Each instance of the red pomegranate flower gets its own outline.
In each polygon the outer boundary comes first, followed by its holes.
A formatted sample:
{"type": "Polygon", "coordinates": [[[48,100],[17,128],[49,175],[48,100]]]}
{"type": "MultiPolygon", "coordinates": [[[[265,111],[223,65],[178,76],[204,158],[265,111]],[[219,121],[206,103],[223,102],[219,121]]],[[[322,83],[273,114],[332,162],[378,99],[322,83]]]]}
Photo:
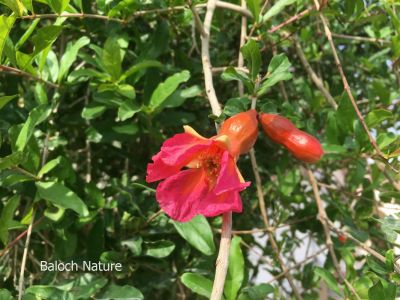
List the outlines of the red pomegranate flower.
{"type": "Polygon", "coordinates": [[[208,139],[201,136],[195,130],[188,126],[184,126],[185,132],[174,136],[164,142],[159,153],[152,157],[153,163],[148,164],[146,181],[151,182],[163,180],[158,186],[156,192],[156,197],[161,207],[172,219],[183,222],[189,221],[195,216],[200,214],[209,217],[215,216],[229,211],[242,212],[242,204],[239,193],[251,184],[244,181],[235,163],[237,152],[233,153],[230,148],[230,137],[226,135],[219,135],[208,139]]]}

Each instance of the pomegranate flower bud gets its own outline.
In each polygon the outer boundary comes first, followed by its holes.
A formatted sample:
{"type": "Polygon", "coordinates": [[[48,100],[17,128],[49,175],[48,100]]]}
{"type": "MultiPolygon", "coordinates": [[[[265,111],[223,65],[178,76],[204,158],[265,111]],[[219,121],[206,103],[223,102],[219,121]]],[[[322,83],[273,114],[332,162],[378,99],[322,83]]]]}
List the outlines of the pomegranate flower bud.
{"type": "Polygon", "coordinates": [[[279,115],[262,113],[260,115],[260,121],[264,131],[268,137],[276,143],[282,145],[289,150],[295,158],[308,163],[315,163],[320,160],[324,153],[321,145],[317,139],[307,133],[296,128],[294,124],[289,120],[279,115]]]}
{"type": "Polygon", "coordinates": [[[257,114],[256,110],[252,109],[251,110],[237,114],[225,120],[220,129],[219,135],[225,135],[229,137],[230,141],[230,152],[232,156],[237,157],[242,154],[246,153],[252,148],[256,141],[258,134],[258,125],[257,114]]]}

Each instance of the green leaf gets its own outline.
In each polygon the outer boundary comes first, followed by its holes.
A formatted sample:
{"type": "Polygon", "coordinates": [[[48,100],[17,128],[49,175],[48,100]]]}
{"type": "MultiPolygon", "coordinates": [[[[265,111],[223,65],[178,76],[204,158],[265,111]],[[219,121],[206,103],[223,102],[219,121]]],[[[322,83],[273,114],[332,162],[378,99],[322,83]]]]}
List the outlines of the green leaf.
{"type": "Polygon", "coordinates": [[[74,281],[74,287],[72,291],[73,295],[73,299],[87,299],[94,298],[93,295],[99,291],[107,284],[108,280],[107,278],[103,277],[97,277],[96,275],[87,273],[80,276],[75,280],[74,281]]]}
{"type": "Polygon", "coordinates": [[[128,119],[133,117],[137,112],[141,111],[143,107],[140,105],[136,103],[135,103],[130,99],[126,99],[120,106],[118,109],[118,120],[120,121],[124,121],[128,119]]]}
{"type": "Polygon", "coordinates": [[[326,132],[325,137],[326,135],[326,141],[330,144],[340,144],[339,141],[339,136],[340,134],[336,120],[336,115],[334,111],[330,111],[328,114],[327,119],[327,125],[326,132]]]}
{"type": "Polygon", "coordinates": [[[246,0],[247,5],[253,16],[255,20],[255,22],[258,22],[260,15],[261,8],[260,1],[261,0],[246,0]]]}
{"type": "Polygon", "coordinates": [[[343,295],[342,294],[339,288],[338,284],[336,280],[333,276],[329,271],[319,267],[315,268],[314,272],[318,277],[323,279],[331,290],[332,290],[339,295],[343,295]]]}
{"type": "Polygon", "coordinates": [[[65,10],[69,4],[69,1],[71,0],[47,0],[47,1],[49,5],[52,9],[52,10],[58,14],[60,14],[65,11],[65,10]]]}
{"type": "MultiPolygon", "coordinates": [[[[380,219],[375,220],[380,223],[381,223],[381,230],[385,235],[388,241],[393,242],[397,239],[398,233],[399,231],[400,233],[400,221],[396,219],[391,216],[388,216],[383,219],[384,220],[380,219]]],[[[372,269],[374,265],[374,262],[371,262],[372,269]]],[[[375,271],[379,273],[379,268],[375,271]]]]}
{"type": "Polygon", "coordinates": [[[30,112],[28,117],[21,130],[16,141],[16,147],[18,151],[23,151],[33,133],[36,126],[42,122],[47,119],[51,112],[51,109],[45,104],[41,105],[40,105],[35,108],[30,112]]]}
{"type": "Polygon", "coordinates": [[[357,293],[362,300],[368,300],[368,291],[369,289],[373,284],[372,280],[366,276],[364,276],[362,277],[357,279],[354,283],[354,287],[357,293]]]}
{"type": "MultiPolygon", "coordinates": [[[[22,16],[24,12],[25,8],[21,0],[0,0],[0,2],[8,7],[18,16],[22,16]]],[[[1,29],[2,25],[0,22],[0,27],[1,29]]]]}
{"type": "Polygon", "coordinates": [[[121,50],[120,46],[118,42],[118,37],[112,36],[106,40],[102,54],[101,58],[106,72],[111,76],[114,81],[118,80],[121,74],[121,67],[122,61],[121,50]]]}
{"type": "Polygon", "coordinates": [[[8,231],[11,224],[12,224],[15,211],[18,207],[20,201],[20,197],[19,195],[15,195],[9,199],[3,208],[1,212],[0,219],[0,240],[4,243],[2,244],[7,245],[8,241],[8,235],[9,237],[8,231]]]}
{"type": "Polygon", "coordinates": [[[278,14],[287,6],[297,1],[295,0],[277,0],[274,5],[263,15],[261,19],[261,23],[263,23],[265,22],[274,16],[278,14]]]}
{"type": "Polygon", "coordinates": [[[85,203],[71,190],[60,183],[56,182],[36,182],[36,188],[37,186],[39,196],[44,199],[47,200],[57,206],[64,208],[73,210],[82,216],[88,216],[89,213],[85,203]]]}
{"type": "Polygon", "coordinates": [[[386,133],[380,133],[377,139],[377,143],[380,149],[383,149],[390,145],[397,140],[398,140],[398,138],[395,133],[390,132],[386,133]]]}
{"type": "Polygon", "coordinates": [[[249,92],[250,93],[252,93],[254,89],[254,86],[247,74],[241,71],[237,71],[236,69],[232,67],[227,67],[221,75],[221,78],[226,81],[230,81],[235,80],[240,81],[245,85],[249,92]]]}
{"type": "Polygon", "coordinates": [[[243,282],[244,278],[244,259],[242,251],[240,247],[241,237],[235,236],[231,241],[230,251],[229,256],[229,266],[224,289],[224,293],[228,300],[232,300],[236,299],[237,294],[243,282]]]}
{"type": "Polygon", "coordinates": [[[150,99],[149,106],[151,112],[153,112],[157,109],[162,106],[164,101],[177,89],[180,84],[189,80],[190,76],[190,72],[186,70],[175,74],[167,78],[164,82],[160,83],[154,91],[150,99]]]}
{"type": "Polygon", "coordinates": [[[192,98],[201,95],[202,89],[197,85],[184,89],[180,89],[176,91],[165,100],[162,106],[162,108],[173,108],[178,107],[184,104],[184,103],[188,98],[192,98]]]}
{"type": "MultiPolygon", "coordinates": [[[[0,18],[0,64],[2,60],[2,54],[4,46],[9,35],[9,33],[16,19],[14,15],[10,16],[1,15],[0,18]]],[[[1,104],[1,100],[0,102],[1,104]]]]}
{"type": "Polygon", "coordinates": [[[62,289],[61,287],[47,285],[49,286],[43,285],[32,285],[26,289],[26,294],[32,294],[36,296],[37,297],[33,299],[71,299],[73,298],[72,294],[67,291],[62,289]]]}
{"type": "Polygon", "coordinates": [[[367,263],[369,268],[376,273],[382,275],[384,275],[389,272],[389,270],[386,266],[386,265],[379,261],[378,261],[370,256],[368,256],[367,259],[367,263]]]}
{"type": "Polygon", "coordinates": [[[57,158],[47,162],[41,169],[38,173],[37,176],[37,177],[41,178],[46,174],[52,170],[60,164],[62,158],[61,156],[57,157],[57,158]]]}
{"type": "Polygon", "coordinates": [[[261,55],[260,50],[258,44],[254,40],[250,39],[241,49],[243,56],[249,65],[250,74],[253,81],[257,78],[259,72],[261,67],[261,55]]]}
{"type": "Polygon", "coordinates": [[[159,240],[161,241],[151,242],[145,242],[144,245],[145,246],[144,255],[159,258],[163,258],[169,256],[175,248],[175,244],[173,242],[166,240],[159,240]]]}
{"type": "Polygon", "coordinates": [[[90,43],[90,39],[87,37],[82,37],[73,43],[69,43],[68,42],[66,51],[63,55],[60,61],[60,67],[58,75],[58,82],[61,82],[64,77],[65,77],[73,63],[76,61],[79,50],[90,43]]]}
{"type": "Polygon", "coordinates": [[[392,300],[396,299],[396,287],[394,284],[386,282],[385,280],[381,279],[375,284],[375,285],[370,288],[368,292],[369,300],[381,300],[383,299],[388,300],[392,300]]]}
{"type": "Polygon", "coordinates": [[[143,240],[141,236],[137,236],[123,241],[121,243],[122,246],[128,248],[133,255],[135,256],[139,256],[142,252],[142,248],[143,240]]]}
{"type": "Polygon", "coordinates": [[[39,18],[32,21],[28,28],[15,45],[14,51],[15,51],[21,48],[28,39],[30,37],[40,21],[40,19],[39,18]]]}
{"type": "Polygon", "coordinates": [[[17,97],[19,96],[17,95],[14,95],[10,96],[0,96],[0,110],[10,101],[16,98],[17,97]]]}
{"type": "Polygon", "coordinates": [[[4,289],[0,289],[0,299],[5,300],[14,300],[14,298],[11,293],[12,292],[7,291],[9,290],[4,289]]]}
{"type": "Polygon", "coordinates": [[[40,104],[46,104],[48,103],[48,99],[46,91],[44,85],[40,83],[38,83],[35,85],[34,94],[35,98],[37,103],[40,104]]]}
{"type": "Polygon", "coordinates": [[[340,145],[324,144],[323,145],[324,153],[327,154],[345,154],[347,151],[348,150],[344,147],[340,145]]]}
{"type": "Polygon", "coordinates": [[[356,118],[356,114],[347,93],[344,93],[339,104],[338,108],[336,112],[336,120],[339,127],[348,135],[349,132],[353,132],[353,123],[356,118]]]}
{"type": "Polygon", "coordinates": [[[292,64],[290,62],[286,55],[282,53],[282,54],[277,55],[273,56],[273,57],[270,62],[268,68],[268,73],[271,75],[275,73],[279,73],[286,72],[292,64]]]}
{"type": "Polygon", "coordinates": [[[246,98],[230,98],[224,106],[223,113],[228,116],[232,116],[237,114],[248,110],[250,105],[250,99],[246,98]]]}
{"type": "Polygon", "coordinates": [[[113,125],[112,130],[120,134],[131,135],[135,135],[139,130],[139,126],[138,128],[137,124],[128,124],[119,126],[114,126],[113,125]]]}
{"type": "Polygon", "coordinates": [[[140,71],[144,70],[148,68],[160,68],[163,66],[159,61],[151,60],[145,60],[141,62],[136,64],[131,67],[121,75],[120,80],[121,81],[125,80],[129,77],[140,71]]]}
{"type": "Polygon", "coordinates": [[[389,249],[391,250],[386,251],[385,257],[386,261],[386,265],[389,270],[393,271],[394,268],[395,258],[394,250],[393,249],[389,249]]]}
{"type": "Polygon", "coordinates": [[[213,282],[207,278],[199,274],[193,273],[185,273],[181,276],[181,280],[184,285],[195,293],[196,293],[205,297],[209,299],[211,296],[213,282]]]}
{"type": "Polygon", "coordinates": [[[0,170],[9,168],[17,165],[21,162],[22,158],[22,153],[20,152],[15,152],[5,157],[0,158],[0,170]]]}
{"type": "Polygon", "coordinates": [[[267,295],[274,292],[274,287],[268,284],[261,284],[257,286],[244,288],[241,293],[238,297],[238,300],[263,300],[267,298],[267,295]]]}
{"type": "Polygon", "coordinates": [[[95,119],[96,118],[102,115],[106,109],[106,106],[95,104],[87,106],[83,109],[81,115],[84,119],[89,120],[95,119]]]}
{"type": "Polygon", "coordinates": [[[365,119],[367,126],[372,127],[379,125],[379,124],[385,120],[390,119],[393,117],[392,112],[388,110],[384,109],[377,109],[368,113],[368,114],[365,119]]]}
{"type": "Polygon", "coordinates": [[[100,296],[101,297],[97,296],[94,298],[101,299],[132,299],[139,300],[144,298],[143,294],[137,289],[135,287],[126,285],[122,286],[114,285],[116,284],[111,284],[110,286],[106,288],[105,292],[100,296]]]}
{"type": "Polygon", "coordinates": [[[213,233],[209,224],[206,218],[202,215],[198,215],[188,222],[180,223],[182,222],[172,221],[172,222],[179,234],[191,245],[201,252],[206,255],[211,255],[215,253],[215,247],[213,237],[213,233]]]}
{"type": "Polygon", "coordinates": [[[62,26],[53,25],[49,25],[41,28],[37,30],[36,34],[32,37],[32,41],[35,47],[33,52],[32,57],[36,56],[39,53],[49,47],[55,42],[62,30],[62,26]]]}
{"type": "Polygon", "coordinates": [[[257,95],[260,96],[266,93],[269,88],[280,81],[292,79],[292,75],[289,71],[291,64],[286,55],[284,54],[280,54],[273,57],[268,67],[268,72],[266,76],[263,80],[258,91],[257,90],[257,95]]]}

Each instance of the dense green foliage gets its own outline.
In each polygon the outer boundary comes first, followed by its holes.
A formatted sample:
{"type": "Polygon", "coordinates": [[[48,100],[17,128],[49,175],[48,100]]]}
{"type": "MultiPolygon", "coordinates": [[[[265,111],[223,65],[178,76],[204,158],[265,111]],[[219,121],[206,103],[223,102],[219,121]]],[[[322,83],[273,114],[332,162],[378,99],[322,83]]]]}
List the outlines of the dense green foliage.
{"type": "MultiPolygon", "coordinates": [[[[248,18],[248,33],[255,23],[253,36],[242,49],[248,73],[236,70],[240,42],[241,14],[225,8],[217,8],[213,20],[210,43],[210,56],[213,67],[232,67],[214,75],[214,86],[225,113],[219,117],[213,116],[205,93],[200,50],[201,40],[189,7],[145,13],[138,12],[186,5],[182,0],[137,1],[121,0],[0,0],[0,249],[0,299],[12,299],[17,296],[27,228],[34,221],[24,276],[24,299],[80,299],[99,298],[198,299],[210,296],[220,234],[221,218],[196,218],[188,223],[175,223],[159,211],[152,185],[145,182],[147,164],[165,139],[179,132],[186,123],[208,137],[215,135],[214,120],[221,122],[225,117],[249,109],[251,97],[257,97],[257,111],[277,112],[290,119],[300,128],[317,137],[323,144],[326,154],[318,164],[309,166],[317,178],[328,218],[351,237],[339,243],[337,231],[331,230],[333,246],[347,281],[361,299],[394,299],[400,292],[395,259],[400,253],[396,243],[400,223],[395,214],[400,197],[399,166],[400,6],[396,0],[333,0],[322,10],[329,24],[344,71],[359,108],[385,159],[377,155],[345,91],[318,13],[314,10],[272,34],[267,31],[314,4],[310,0],[272,0],[263,8],[263,0],[248,0],[247,5],[255,18],[248,18]],[[41,272],[40,260],[121,262],[124,267],[122,272],[41,272]],[[337,111],[314,83],[298,56],[295,42],[338,106],[337,111]],[[383,262],[366,252],[360,252],[358,241],[365,243],[384,257],[383,262]],[[245,95],[240,98],[237,79],[245,85],[245,95]],[[389,203],[396,207],[388,213],[381,208],[389,203]],[[57,17],[61,12],[68,17],[57,17]]],[[[281,254],[303,298],[318,299],[327,285],[333,297],[356,299],[349,286],[342,282],[327,251],[304,262],[305,257],[326,246],[325,233],[317,217],[318,209],[305,167],[280,146],[273,144],[260,132],[255,151],[268,213],[277,241],[281,254]]],[[[270,280],[283,271],[270,245],[251,233],[233,237],[225,295],[226,299],[295,299],[284,275],[270,280]],[[256,277],[266,269],[273,276],[256,277]],[[248,258],[255,254],[262,257],[258,262],[248,258]]],[[[247,154],[238,161],[244,179],[254,182],[242,195],[243,213],[233,215],[233,230],[265,229],[259,206],[250,159],[247,154]]],[[[205,10],[203,6],[199,11],[202,20],[205,10]]],[[[255,235],[265,236],[265,231],[255,235]]]]}

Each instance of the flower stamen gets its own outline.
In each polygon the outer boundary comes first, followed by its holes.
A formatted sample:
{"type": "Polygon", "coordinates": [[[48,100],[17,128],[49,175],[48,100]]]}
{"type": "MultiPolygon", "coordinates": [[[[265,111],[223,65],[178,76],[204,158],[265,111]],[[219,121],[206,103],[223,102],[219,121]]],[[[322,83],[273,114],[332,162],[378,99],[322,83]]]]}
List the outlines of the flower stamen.
{"type": "Polygon", "coordinates": [[[221,158],[223,151],[220,147],[216,146],[212,146],[211,148],[199,155],[199,164],[203,169],[206,175],[210,190],[214,187],[218,178],[220,172],[221,166],[221,158]]]}

